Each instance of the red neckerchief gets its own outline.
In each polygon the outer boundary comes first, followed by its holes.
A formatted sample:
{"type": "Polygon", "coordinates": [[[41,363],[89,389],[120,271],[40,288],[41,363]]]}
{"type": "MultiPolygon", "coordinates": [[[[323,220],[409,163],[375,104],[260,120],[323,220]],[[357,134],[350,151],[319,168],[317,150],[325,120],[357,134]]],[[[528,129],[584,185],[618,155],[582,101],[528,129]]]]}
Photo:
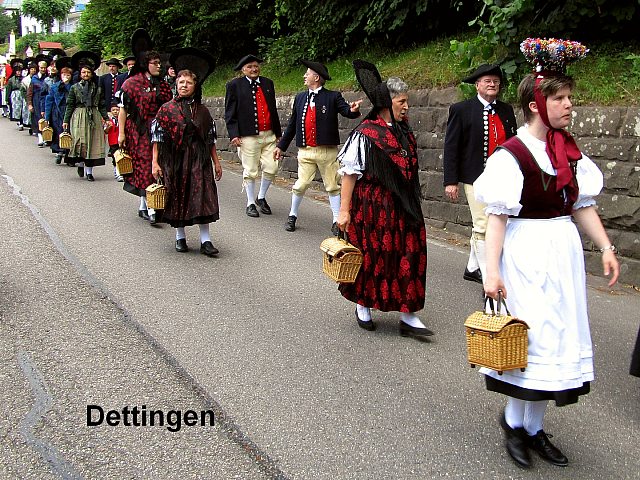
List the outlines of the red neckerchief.
{"type": "Polygon", "coordinates": [[[572,136],[564,129],[560,129],[552,128],[549,122],[546,105],[546,100],[539,88],[539,83],[547,76],[549,76],[549,72],[539,72],[536,79],[534,91],[536,104],[542,121],[548,129],[546,137],[546,151],[550,158],[551,162],[557,173],[557,179],[556,190],[559,191],[572,182],[573,175],[569,162],[579,161],[582,155],[572,136]]]}

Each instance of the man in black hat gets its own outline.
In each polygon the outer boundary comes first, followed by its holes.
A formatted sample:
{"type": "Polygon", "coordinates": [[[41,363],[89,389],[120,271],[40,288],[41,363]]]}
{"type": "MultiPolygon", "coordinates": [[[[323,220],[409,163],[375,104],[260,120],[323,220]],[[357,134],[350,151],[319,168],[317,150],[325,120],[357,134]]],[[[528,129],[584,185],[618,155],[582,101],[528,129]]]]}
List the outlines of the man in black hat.
{"type": "Polygon", "coordinates": [[[486,264],[484,239],[487,221],[484,211],[485,205],[475,200],[472,184],[483,172],[487,159],[500,144],[516,134],[516,121],[513,109],[509,104],[497,100],[503,78],[500,66],[484,64],[479,67],[468,77],[462,80],[466,83],[475,84],[477,96],[473,98],[454,104],[450,107],[444,146],[444,183],[446,196],[452,201],[459,201],[459,182],[463,184],[466,198],[470,208],[473,224],[470,255],[463,279],[482,283],[486,264]]]}
{"type": "Polygon", "coordinates": [[[274,156],[277,141],[281,136],[281,127],[276,106],[274,83],[268,78],[260,76],[260,64],[262,60],[253,55],[247,55],[233,68],[243,74],[227,83],[225,99],[225,120],[231,144],[238,148],[238,154],[243,166],[243,181],[247,196],[246,214],[251,217],[259,217],[258,206],[263,214],[271,215],[271,210],[266,200],[266,193],[278,170],[278,164],[274,156]],[[255,196],[254,183],[260,168],[263,172],[259,194],[255,196]]]}
{"type": "Polygon", "coordinates": [[[279,160],[282,154],[287,149],[295,134],[298,151],[298,178],[292,189],[292,204],[285,228],[289,232],[295,231],[299,207],[306,191],[314,177],[318,168],[328,195],[333,217],[332,230],[336,236],[338,231],[336,222],[340,207],[340,187],[338,183],[338,174],[339,164],[337,160],[338,146],[340,142],[338,126],[338,114],[351,119],[359,117],[361,100],[347,104],[340,92],[328,90],[324,87],[325,81],[332,80],[326,67],[322,63],[302,60],[302,64],[308,68],[303,77],[307,90],[296,95],[289,123],[274,153],[275,160],[279,160]]]}
{"type": "Polygon", "coordinates": [[[117,92],[121,85],[118,80],[119,75],[119,71],[123,66],[117,58],[111,58],[105,63],[108,67],[109,71],[100,77],[99,83],[104,93],[104,98],[105,108],[108,110],[113,100],[115,93],[117,92]]]}

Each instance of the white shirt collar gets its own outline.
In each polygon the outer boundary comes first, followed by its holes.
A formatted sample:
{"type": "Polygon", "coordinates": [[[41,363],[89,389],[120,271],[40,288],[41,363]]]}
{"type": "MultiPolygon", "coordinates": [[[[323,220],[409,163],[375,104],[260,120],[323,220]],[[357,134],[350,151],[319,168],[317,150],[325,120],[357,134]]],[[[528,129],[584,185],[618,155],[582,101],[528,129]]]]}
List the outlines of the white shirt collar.
{"type": "Polygon", "coordinates": [[[322,86],[319,87],[315,89],[309,89],[309,94],[311,93],[318,94],[318,92],[324,87],[322,86]]]}
{"type": "MultiPolygon", "coordinates": [[[[252,80],[247,76],[245,76],[246,80],[251,84],[252,80]]],[[[260,83],[260,77],[259,77],[255,80],[259,85],[260,83]]]]}
{"type": "Polygon", "coordinates": [[[488,109],[489,105],[494,106],[495,106],[495,100],[492,102],[491,103],[487,101],[482,97],[478,94],[477,97],[478,99],[482,104],[484,108],[484,109],[488,109]]]}

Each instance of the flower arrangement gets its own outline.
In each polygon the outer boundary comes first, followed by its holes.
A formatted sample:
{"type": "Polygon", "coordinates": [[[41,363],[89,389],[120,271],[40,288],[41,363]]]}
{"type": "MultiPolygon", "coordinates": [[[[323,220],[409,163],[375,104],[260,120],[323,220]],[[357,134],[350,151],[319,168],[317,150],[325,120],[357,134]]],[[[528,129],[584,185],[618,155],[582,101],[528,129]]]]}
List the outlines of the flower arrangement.
{"type": "Polygon", "coordinates": [[[578,42],[552,38],[547,39],[537,38],[526,38],[520,45],[520,49],[528,62],[532,64],[537,72],[548,70],[563,72],[565,71],[567,64],[583,59],[589,51],[585,46],[578,42]]]}

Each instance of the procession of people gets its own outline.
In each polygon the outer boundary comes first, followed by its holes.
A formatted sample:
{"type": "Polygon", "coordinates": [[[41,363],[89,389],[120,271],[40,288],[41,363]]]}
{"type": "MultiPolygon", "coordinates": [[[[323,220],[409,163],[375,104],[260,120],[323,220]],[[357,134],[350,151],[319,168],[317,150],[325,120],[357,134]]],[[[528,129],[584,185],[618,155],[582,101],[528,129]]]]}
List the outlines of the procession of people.
{"type": "MultiPolygon", "coordinates": [[[[549,400],[560,406],[576,403],[579,397],[588,393],[593,379],[593,353],[586,302],[586,283],[582,244],[573,219],[602,253],[602,265],[612,287],[620,272],[615,250],[594,207],[604,178],[596,164],[580,151],[566,128],[571,122],[573,79],[566,74],[566,64],[586,56],[586,49],[578,43],[558,40],[560,47],[539,39],[526,39],[520,47],[535,71],[524,78],[517,91],[525,122],[518,129],[513,108],[498,99],[504,77],[500,65],[482,65],[462,81],[475,85],[477,96],[450,106],[444,149],[444,192],[451,201],[459,201],[462,183],[473,221],[470,256],[463,278],[482,283],[486,296],[504,302],[513,315],[528,321],[528,368],[503,372],[482,368],[487,389],[508,397],[499,422],[504,431],[507,452],[521,468],[532,466],[531,450],[553,465],[566,466],[570,461],[550,439],[543,424],[549,400]],[[562,55],[549,50],[562,47],[562,55]]],[[[283,133],[278,114],[274,82],[260,74],[262,59],[250,54],[241,58],[234,69],[241,73],[226,86],[224,119],[231,145],[235,147],[243,168],[242,181],[248,199],[243,213],[253,218],[274,214],[266,198],[284,153],[295,137],[299,175],[291,190],[291,211],[281,214],[286,232],[296,231],[300,204],[318,169],[333,213],[326,232],[343,236],[362,253],[363,263],[354,282],[339,284],[341,296],[355,304],[355,324],[367,332],[375,331],[375,311],[399,312],[398,334],[421,339],[435,334],[419,315],[425,304],[427,264],[427,235],[421,205],[417,143],[409,122],[409,86],[397,76],[383,80],[375,65],[358,59],[353,63],[356,79],[372,107],[347,139],[339,139],[338,117],[359,118],[362,99],[348,104],[340,93],[324,87],[332,78],[324,64],[304,59],[303,91],[294,98],[289,123],[283,133]]],[[[123,179],[124,190],[138,197],[137,215],[152,226],[169,225],[175,229],[175,251],[188,253],[185,226],[199,225],[200,253],[213,258],[220,253],[211,240],[210,225],[220,219],[217,186],[223,172],[216,146],[217,134],[213,117],[202,103],[202,84],[215,67],[212,56],[194,47],[175,50],[164,65],[147,32],[141,29],[132,36],[132,57],[108,60],[109,73],[97,79],[100,56],[91,52],[10,61],[11,73],[4,88],[8,116],[20,130],[28,128],[38,136],[38,146],[44,146],[39,120],[44,119],[54,131],[49,143],[57,162],[77,166],[78,176],[95,181],[93,169],[120,148],[130,155],[133,167],[130,173],[114,171],[115,179],[123,179]],[[153,209],[147,203],[147,188],[158,182],[168,191],[163,209],[153,209]],[[58,137],[67,131],[73,138],[69,147],[63,147],[58,137]]],[[[640,334],[630,373],[640,375],[640,334]]]]}

